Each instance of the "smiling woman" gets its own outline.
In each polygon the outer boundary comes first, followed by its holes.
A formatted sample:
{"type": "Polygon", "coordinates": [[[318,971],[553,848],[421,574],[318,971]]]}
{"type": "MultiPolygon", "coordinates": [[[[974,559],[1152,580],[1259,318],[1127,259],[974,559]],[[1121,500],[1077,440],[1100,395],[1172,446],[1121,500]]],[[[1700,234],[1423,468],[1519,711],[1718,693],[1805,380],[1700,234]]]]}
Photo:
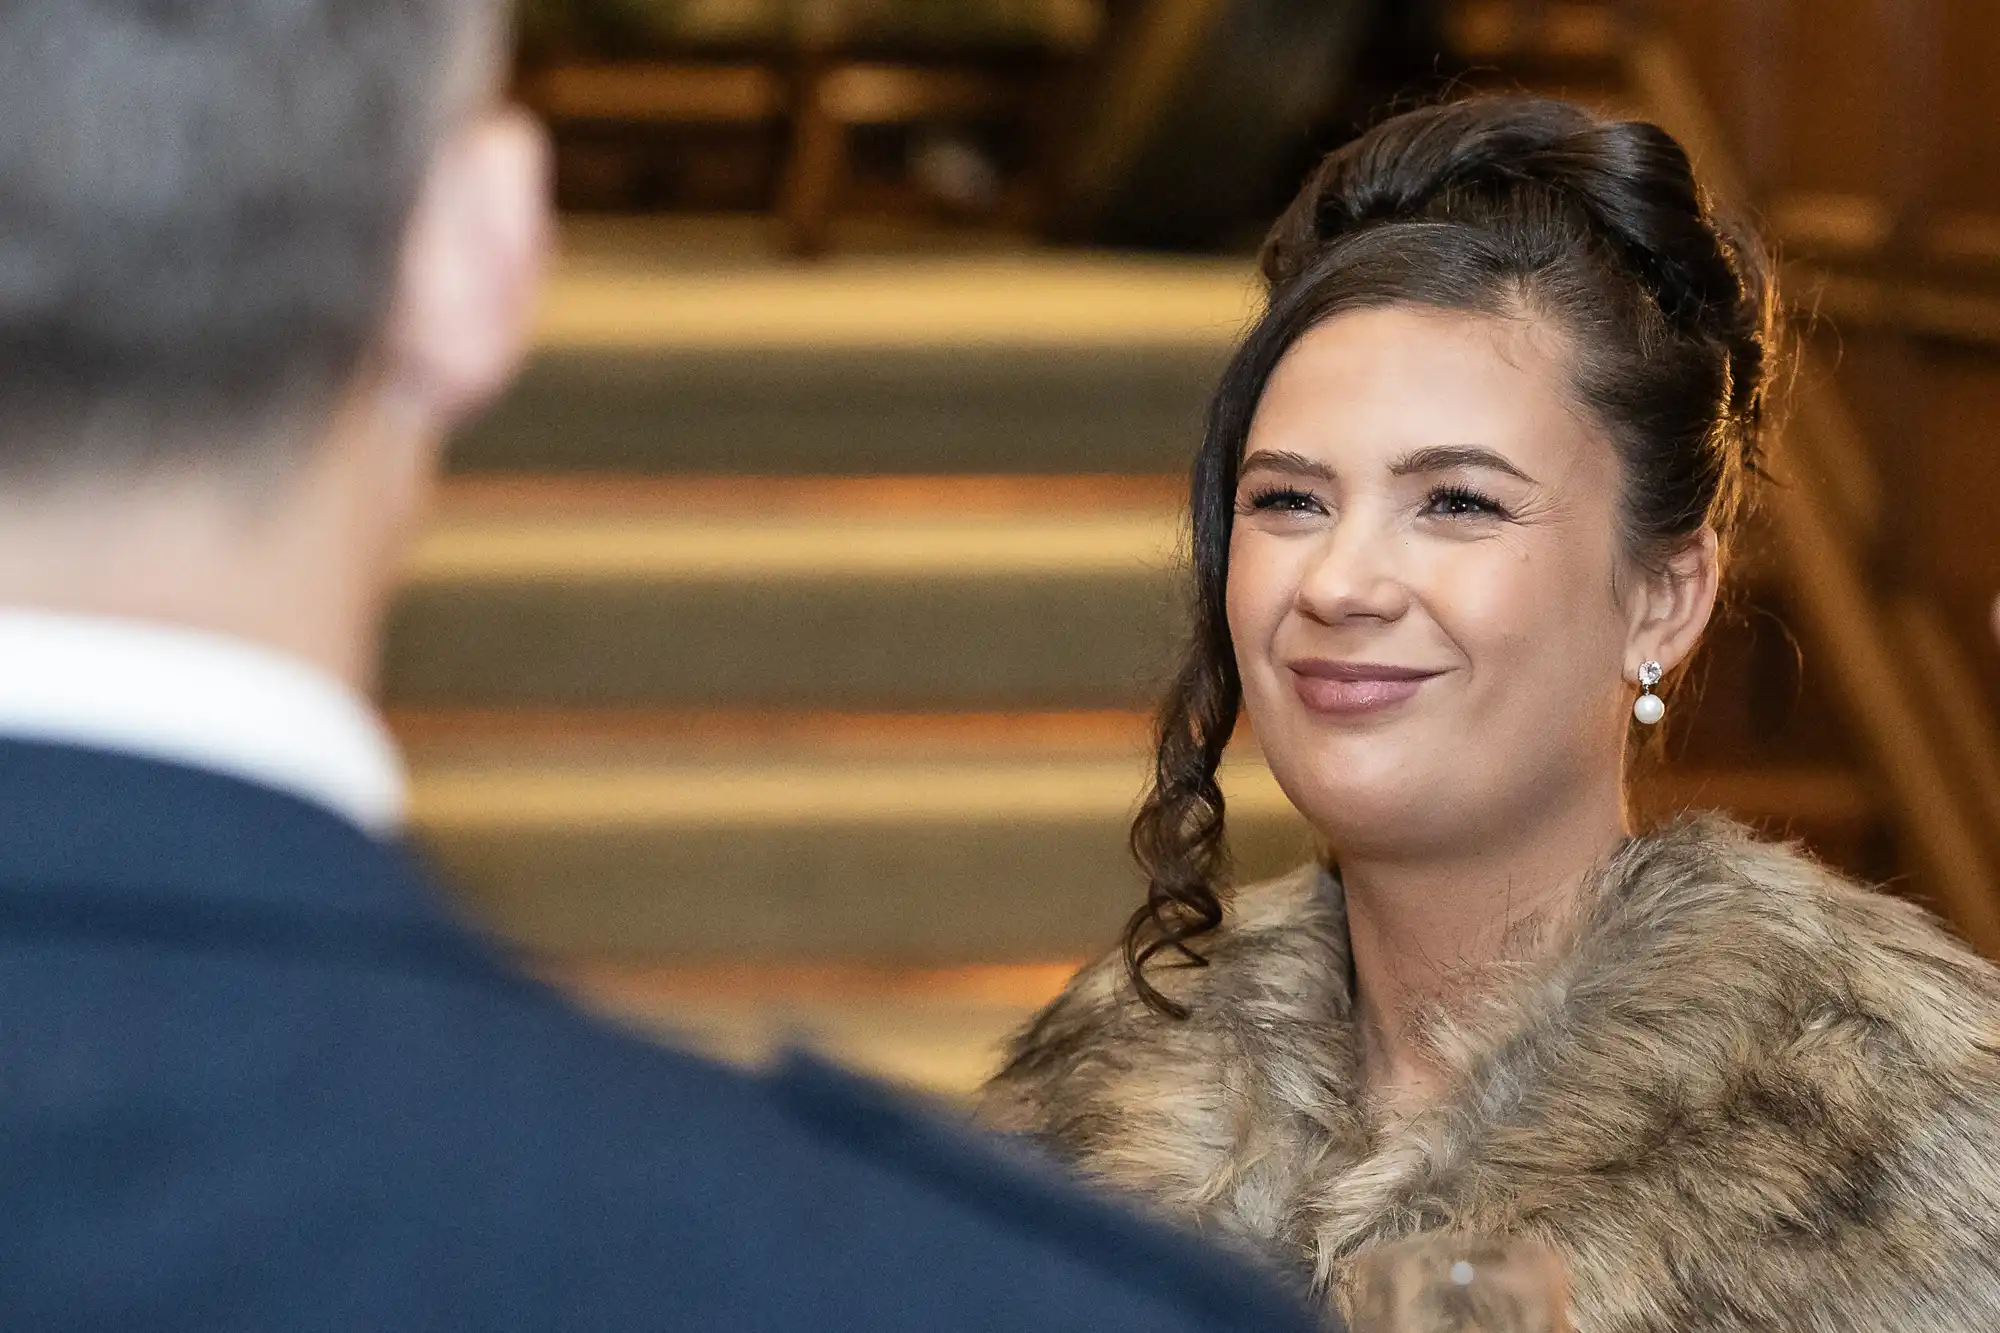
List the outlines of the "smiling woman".
{"type": "Polygon", "coordinates": [[[1384,1243],[1435,1230],[1528,1237],[1567,1260],[1582,1333],[1913,1327],[1964,1333],[2000,1326],[2000,976],[1915,912],[1715,818],[1635,829],[1624,793],[1631,740],[1699,645],[1758,466],[1775,344],[1766,257],[1708,201],[1678,144],[1654,125],[1606,122],[1563,102],[1500,98],[1429,108],[1391,119],[1325,161],[1266,243],[1267,308],[1224,373],[1192,479],[1194,635],[1161,714],[1156,775],[1131,840],[1150,887],[1120,950],[1084,971],[1017,1041],[984,1103],[991,1122],[1035,1136],[1094,1175],[1297,1266],[1338,1303],[1361,1256],[1384,1243]],[[1324,859],[1279,883],[1230,888],[1218,767],[1240,714],[1247,714],[1278,785],[1321,837],[1324,859]]]}
{"type": "MultiPolygon", "coordinates": [[[[1715,596],[1714,559],[1698,536],[1660,578],[1622,560],[1618,462],[1593,425],[1567,407],[1564,349],[1538,325],[1493,317],[1395,306],[1354,311],[1315,327],[1296,343],[1265,386],[1238,477],[1226,609],[1246,702],[1279,782],[1341,854],[1352,889],[1374,880],[1362,862],[1449,837],[1489,847],[1507,831],[1540,827],[1547,838],[1601,852],[1621,835],[1621,718],[1642,661],[1677,664],[1692,646],[1715,596]],[[1447,774],[1457,792],[1447,828],[1431,798],[1447,774]]],[[[1396,1083],[1423,1078],[1416,1052],[1391,1050],[1405,1061],[1396,1083]]],[[[1574,887],[1554,882],[1532,887],[1555,894],[1574,887]]]]}

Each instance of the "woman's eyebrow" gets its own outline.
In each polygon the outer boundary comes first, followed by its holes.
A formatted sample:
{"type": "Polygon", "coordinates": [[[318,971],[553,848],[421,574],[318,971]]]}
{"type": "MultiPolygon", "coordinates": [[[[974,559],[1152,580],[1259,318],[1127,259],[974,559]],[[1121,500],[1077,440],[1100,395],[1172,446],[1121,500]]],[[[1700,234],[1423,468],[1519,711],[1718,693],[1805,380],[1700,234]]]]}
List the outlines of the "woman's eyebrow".
{"type": "Polygon", "coordinates": [[[1258,450],[1245,458],[1239,470],[1239,476],[1261,470],[1331,482],[1337,480],[1335,471],[1325,463],[1297,453],[1281,450],[1258,450]]]}
{"type": "Polygon", "coordinates": [[[1498,472],[1530,484],[1536,484],[1534,479],[1501,455],[1484,447],[1468,445],[1435,446],[1417,450],[1395,461],[1390,468],[1391,475],[1404,476],[1467,469],[1484,469],[1498,472]]]}

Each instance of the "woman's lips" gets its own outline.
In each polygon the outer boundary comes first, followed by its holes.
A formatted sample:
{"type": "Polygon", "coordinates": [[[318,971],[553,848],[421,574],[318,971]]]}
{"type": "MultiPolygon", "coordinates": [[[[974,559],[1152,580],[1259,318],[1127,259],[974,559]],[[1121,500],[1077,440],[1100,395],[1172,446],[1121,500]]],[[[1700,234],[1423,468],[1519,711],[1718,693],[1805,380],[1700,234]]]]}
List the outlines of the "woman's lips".
{"type": "Polygon", "coordinates": [[[1425,682],[1442,673],[1436,671],[1376,664],[1310,659],[1290,664],[1294,685],[1303,704],[1312,712],[1346,716],[1361,715],[1385,709],[1413,697],[1425,682]]]}

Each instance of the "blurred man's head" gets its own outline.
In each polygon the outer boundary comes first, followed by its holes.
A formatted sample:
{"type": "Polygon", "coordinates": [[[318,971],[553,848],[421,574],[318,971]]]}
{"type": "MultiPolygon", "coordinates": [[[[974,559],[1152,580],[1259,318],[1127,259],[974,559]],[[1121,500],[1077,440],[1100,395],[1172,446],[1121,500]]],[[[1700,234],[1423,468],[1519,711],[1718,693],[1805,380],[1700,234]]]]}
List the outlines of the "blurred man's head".
{"type": "MultiPolygon", "coordinates": [[[[506,383],[526,332],[543,240],[541,140],[529,124],[498,109],[506,20],[500,0],[18,0],[0,6],[0,484],[17,537],[0,556],[0,598],[216,622],[210,627],[256,632],[187,589],[139,587],[141,605],[94,583],[121,577],[69,547],[89,528],[88,548],[193,539],[174,515],[211,524],[240,505],[233,537],[273,547],[267,586],[295,559],[301,573],[347,549],[358,564],[344,582],[381,578],[424,491],[442,435],[506,383]]],[[[381,589],[327,589],[349,617],[371,610],[381,589]]],[[[324,658],[328,645],[284,643],[324,658]]],[[[196,565],[230,556],[186,551],[196,565]]]]}

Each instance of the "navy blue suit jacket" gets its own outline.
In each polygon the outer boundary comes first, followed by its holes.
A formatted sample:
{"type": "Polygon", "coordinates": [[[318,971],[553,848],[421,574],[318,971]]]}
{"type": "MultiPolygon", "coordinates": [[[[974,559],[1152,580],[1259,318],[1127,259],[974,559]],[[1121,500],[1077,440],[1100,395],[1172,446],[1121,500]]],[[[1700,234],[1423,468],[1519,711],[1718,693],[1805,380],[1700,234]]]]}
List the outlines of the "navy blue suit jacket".
{"type": "Polygon", "coordinates": [[[804,1061],[756,1078],[658,1048],[581,1015],[544,987],[515,975],[455,921],[406,856],[303,801],[215,775],[82,749],[0,741],[0,1324],[10,1329],[597,1329],[840,1330],[1305,1328],[1293,1306],[1231,1264],[1017,1163],[862,1082],[804,1061]]]}

